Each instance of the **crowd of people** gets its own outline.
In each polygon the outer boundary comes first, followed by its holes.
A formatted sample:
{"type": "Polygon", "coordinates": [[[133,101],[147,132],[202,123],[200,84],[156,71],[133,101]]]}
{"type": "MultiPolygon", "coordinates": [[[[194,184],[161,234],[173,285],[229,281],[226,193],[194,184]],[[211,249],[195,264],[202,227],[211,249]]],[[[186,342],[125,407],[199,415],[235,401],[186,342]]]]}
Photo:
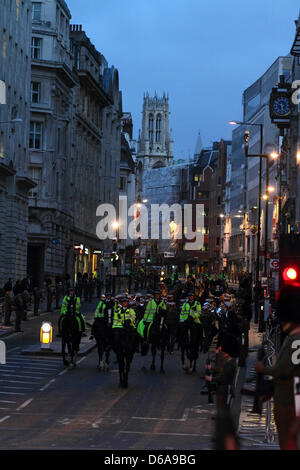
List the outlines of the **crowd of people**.
{"type": "MultiPolygon", "coordinates": [[[[111,292],[102,293],[95,312],[95,321],[102,319],[105,325],[109,325],[112,330],[116,328],[131,328],[135,330],[139,338],[137,350],[144,356],[145,347],[149,336],[149,329],[157,316],[168,332],[167,352],[174,354],[176,348],[181,349],[185,341],[189,341],[187,348],[187,355],[182,365],[187,372],[193,372],[191,348],[196,359],[200,353],[208,353],[215,338],[216,354],[216,364],[209,379],[210,387],[215,389],[219,406],[227,406],[227,394],[234,381],[237,365],[244,365],[248,349],[248,334],[251,315],[251,279],[245,275],[240,280],[240,286],[238,290],[229,289],[224,276],[208,275],[198,277],[191,275],[184,282],[176,273],[156,283],[156,290],[146,289],[136,293],[127,292],[113,296],[111,292]]],[[[64,298],[60,321],[70,310],[77,315],[81,316],[80,301],[84,295],[84,281],[80,276],[74,288],[70,287],[68,293],[64,298]]],[[[81,319],[82,326],[81,333],[86,329],[81,319]]]]}

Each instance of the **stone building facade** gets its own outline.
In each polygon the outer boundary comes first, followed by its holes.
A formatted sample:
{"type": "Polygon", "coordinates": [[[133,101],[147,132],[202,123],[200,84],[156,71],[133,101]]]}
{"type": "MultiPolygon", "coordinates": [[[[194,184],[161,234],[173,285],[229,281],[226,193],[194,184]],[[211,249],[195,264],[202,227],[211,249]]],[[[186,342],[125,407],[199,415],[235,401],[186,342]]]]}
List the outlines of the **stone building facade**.
{"type": "Polygon", "coordinates": [[[31,192],[30,205],[28,263],[28,272],[36,282],[42,282],[44,278],[69,275],[75,282],[77,272],[92,274],[96,271],[101,275],[105,270],[105,262],[101,252],[105,249],[112,249],[112,242],[108,240],[100,241],[96,235],[96,210],[99,204],[106,202],[116,205],[118,200],[119,167],[120,163],[122,97],[119,89],[118,72],[113,66],[109,68],[105,57],[95,48],[80,25],[70,25],[71,14],[64,0],[49,0],[42,2],[33,2],[31,102],[31,120],[28,134],[30,147],[29,172],[38,185],[31,192]]]}
{"type": "Polygon", "coordinates": [[[1,0],[0,27],[0,78],[5,96],[4,104],[0,104],[0,254],[1,258],[0,273],[0,287],[10,278],[14,280],[26,278],[28,215],[28,191],[35,186],[27,171],[28,157],[28,143],[30,112],[30,61],[31,11],[31,0],[18,1],[1,0]]]}

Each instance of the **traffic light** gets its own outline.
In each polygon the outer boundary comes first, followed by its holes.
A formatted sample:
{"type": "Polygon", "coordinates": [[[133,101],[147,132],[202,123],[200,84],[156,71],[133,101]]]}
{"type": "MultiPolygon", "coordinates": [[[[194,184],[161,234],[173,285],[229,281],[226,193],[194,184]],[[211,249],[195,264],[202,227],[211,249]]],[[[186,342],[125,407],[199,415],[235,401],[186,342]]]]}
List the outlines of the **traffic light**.
{"type": "Polygon", "coordinates": [[[300,235],[292,234],[287,235],[285,234],[280,236],[279,264],[280,282],[280,287],[287,284],[300,284],[300,235]]]}
{"type": "Polygon", "coordinates": [[[147,257],[147,262],[148,264],[151,263],[151,259],[149,254],[147,257]]]}

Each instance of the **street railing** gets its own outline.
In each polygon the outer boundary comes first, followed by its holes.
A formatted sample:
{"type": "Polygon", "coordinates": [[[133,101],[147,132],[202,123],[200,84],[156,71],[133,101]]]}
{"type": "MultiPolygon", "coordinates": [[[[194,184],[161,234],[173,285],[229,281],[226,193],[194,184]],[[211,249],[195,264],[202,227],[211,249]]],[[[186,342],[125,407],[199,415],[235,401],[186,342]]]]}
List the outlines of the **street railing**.
{"type": "MultiPolygon", "coordinates": [[[[265,362],[268,367],[272,366],[278,355],[280,349],[281,343],[281,329],[280,324],[276,316],[272,312],[269,316],[266,323],[266,331],[263,343],[263,346],[265,350],[265,362]]],[[[268,400],[266,403],[266,416],[265,437],[264,441],[269,444],[274,443],[276,435],[275,434],[275,429],[274,425],[272,421],[272,400],[268,400]]]]}

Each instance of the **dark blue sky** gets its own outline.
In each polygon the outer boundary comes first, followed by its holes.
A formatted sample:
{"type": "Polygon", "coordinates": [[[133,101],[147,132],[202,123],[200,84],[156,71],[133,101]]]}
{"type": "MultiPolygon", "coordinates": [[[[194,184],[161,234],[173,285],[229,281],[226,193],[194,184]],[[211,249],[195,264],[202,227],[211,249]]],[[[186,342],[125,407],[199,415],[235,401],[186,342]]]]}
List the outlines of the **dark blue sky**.
{"type": "Polygon", "coordinates": [[[186,158],[194,153],[197,135],[200,130],[204,146],[209,146],[213,140],[230,139],[232,129],[228,124],[229,119],[242,119],[242,91],[262,75],[278,56],[289,54],[295,34],[295,20],[299,14],[299,0],[250,0],[158,0],[67,0],[72,16],[72,23],[81,24],[94,45],[106,58],[110,66],[114,65],[119,71],[121,88],[123,96],[123,110],[132,112],[135,139],[141,126],[141,115],[144,91],[148,91],[152,95],[156,92],[161,96],[165,90],[169,95],[170,114],[170,126],[173,130],[175,158],[186,158]]]}

